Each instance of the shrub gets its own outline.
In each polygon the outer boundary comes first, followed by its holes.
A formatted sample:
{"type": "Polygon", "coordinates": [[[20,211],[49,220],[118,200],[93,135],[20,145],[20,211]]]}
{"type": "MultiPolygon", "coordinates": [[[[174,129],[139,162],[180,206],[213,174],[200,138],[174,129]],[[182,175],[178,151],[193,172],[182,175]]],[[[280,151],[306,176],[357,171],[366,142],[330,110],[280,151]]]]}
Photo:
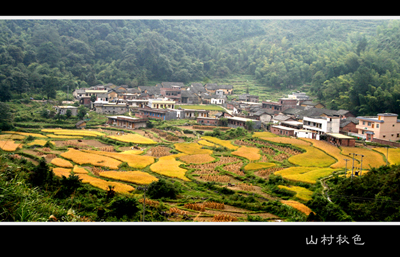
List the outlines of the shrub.
{"type": "Polygon", "coordinates": [[[147,193],[147,195],[151,198],[157,199],[162,198],[166,198],[175,199],[177,195],[177,191],[176,190],[172,184],[163,179],[151,183],[148,188],[147,193]]]}
{"type": "Polygon", "coordinates": [[[126,217],[131,218],[141,209],[138,206],[138,202],[136,198],[130,197],[117,197],[112,200],[112,201],[109,208],[110,210],[107,214],[110,216],[114,216],[120,219],[124,216],[128,216],[126,217]]]}

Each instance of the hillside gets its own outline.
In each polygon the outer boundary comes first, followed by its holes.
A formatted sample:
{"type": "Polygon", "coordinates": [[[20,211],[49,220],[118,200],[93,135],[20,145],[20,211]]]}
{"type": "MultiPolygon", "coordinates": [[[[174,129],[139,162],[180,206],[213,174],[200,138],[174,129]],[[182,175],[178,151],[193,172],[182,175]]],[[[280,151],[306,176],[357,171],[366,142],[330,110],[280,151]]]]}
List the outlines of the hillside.
{"type": "MultiPolygon", "coordinates": [[[[110,83],[134,87],[140,85],[154,85],[153,81],[180,81],[188,84],[197,81],[219,82],[223,83],[234,77],[238,77],[242,84],[250,80],[249,86],[254,89],[254,93],[268,97],[267,92],[296,89],[305,84],[312,84],[312,92],[322,101],[332,108],[346,108],[362,113],[376,110],[366,110],[363,98],[357,99],[358,88],[357,71],[364,73],[366,68],[370,73],[373,87],[393,96],[392,103],[397,100],[397,91],[375,78],[386,76],[380,80],[397,80],[397,65],[396,44],[397,22],[386,20],[267,20],[225,20],[221,19],[201,20],[63,20],[0,20],[0,101],[30,96],[38,99],[55,97],[55,90],[71,91],[77,88],[110,83]],[[343,89],[351,99],[344,98],[338,93],[343,89]],[[355,84],[352,91],[350,87],[355,84]]],[[[380,93],[371,88],[360,91],[367,101],[372,101],[368,95],[378,97],[380,93]]]]}

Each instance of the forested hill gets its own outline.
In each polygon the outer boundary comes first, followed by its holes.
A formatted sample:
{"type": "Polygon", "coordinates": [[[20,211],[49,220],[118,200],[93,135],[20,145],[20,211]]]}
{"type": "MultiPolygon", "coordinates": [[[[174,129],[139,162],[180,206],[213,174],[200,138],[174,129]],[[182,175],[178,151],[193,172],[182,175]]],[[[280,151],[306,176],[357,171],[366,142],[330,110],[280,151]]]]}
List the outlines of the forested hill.
{"type": "Polygon", "coordinates": [[[335,109],[341,108],[351,110],[358,114],[373,114],[387,111],[400,113],[399,62],[400,23],[396,20],[278,20],[222,20],[218,19],[204,20],[173,19],[159,20],[21,20],[0,20],[0,101],[10,100],[10,92],[20,96],[25,92],[53,97],[55,90],[72,90],[76,88],[110,83],[135,87],[153,81],[180,81],[186,84],[196,81],[209,81],[235,74],[252,75],[262,86],[287,89],[309,84],[312,92],[329,107],[335,109]]]}

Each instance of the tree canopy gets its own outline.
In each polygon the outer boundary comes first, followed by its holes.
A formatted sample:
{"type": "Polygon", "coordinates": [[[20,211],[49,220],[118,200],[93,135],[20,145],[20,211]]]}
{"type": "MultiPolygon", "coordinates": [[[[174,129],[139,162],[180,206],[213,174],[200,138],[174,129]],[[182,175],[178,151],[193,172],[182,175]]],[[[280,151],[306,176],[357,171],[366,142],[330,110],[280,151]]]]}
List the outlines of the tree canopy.
{"type": "Polygon", "coordinates": [[[327,20],[231,19],[213,19],[119,20],[32,20],[0,20],[0,91],[5,92],[0,101],[10,100],[9,92],[19,95],[26,93],[42,93],[45,98],[53,98],[56,90],[73,90],[77,88],[110,83],[134,87],[154,81],[178,81],[186,83],[224,77],[234,74],[251,75],[267,88],[284,89],[296,88],[305,84],[310,86],[310,92],[327,106],[334,109],[348,109],[356,114],[374,114],[378,112],[398,112],[400,96],[399,79],[399,44],[397,39],[400,34],[400,20],[327,20]]]}

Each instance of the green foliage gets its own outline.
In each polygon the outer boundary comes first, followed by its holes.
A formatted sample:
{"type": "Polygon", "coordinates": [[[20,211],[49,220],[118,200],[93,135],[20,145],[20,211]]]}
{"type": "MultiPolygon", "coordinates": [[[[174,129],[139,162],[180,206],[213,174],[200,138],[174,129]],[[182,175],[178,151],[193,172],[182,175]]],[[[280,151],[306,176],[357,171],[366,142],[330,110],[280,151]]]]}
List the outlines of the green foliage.
{"type": "Polygon", "coordinates": [[[164,179],[159,179],[158,181],[154,182],[151,183],[148,188],[146,195],[153,199],[166,198],[175,199],[177,195],[177,191],[173,185],[169,182],[164,179]]]}

